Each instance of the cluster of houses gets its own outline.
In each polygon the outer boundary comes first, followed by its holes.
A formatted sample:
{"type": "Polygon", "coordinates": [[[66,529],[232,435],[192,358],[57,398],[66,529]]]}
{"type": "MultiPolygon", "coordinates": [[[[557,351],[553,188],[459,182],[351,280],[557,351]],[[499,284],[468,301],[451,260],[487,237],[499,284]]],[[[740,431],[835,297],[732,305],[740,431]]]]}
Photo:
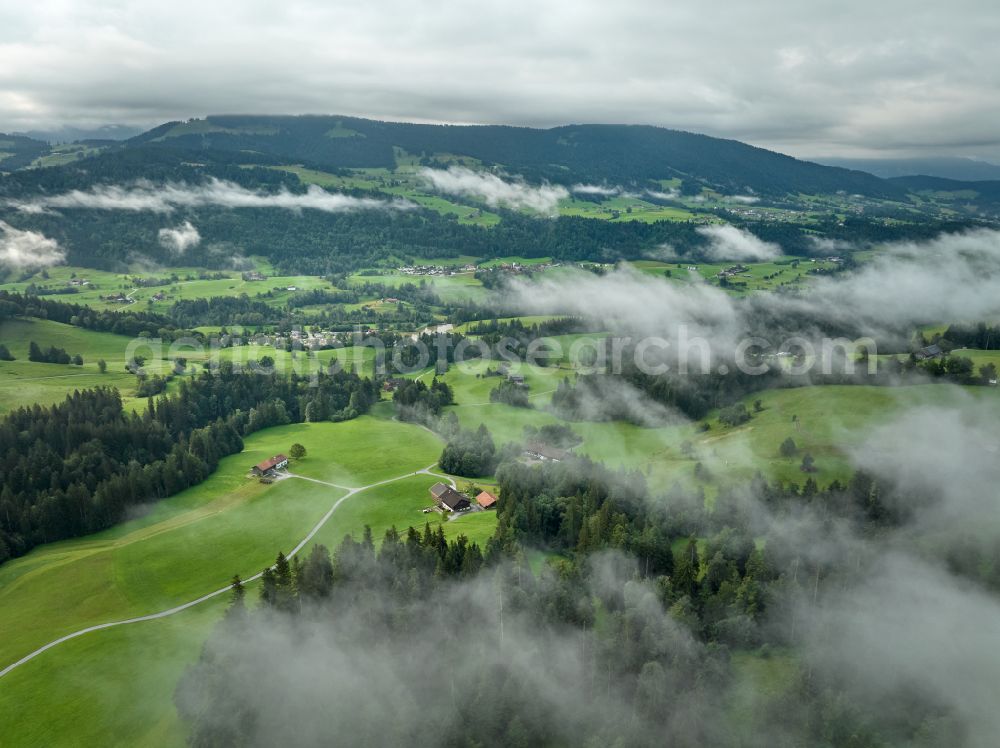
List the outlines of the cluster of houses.
{"type": "Polygon", "coordinates": [[[120,292],[116,294],[110,294],[106,296],[100,296],[101,300],[111,303],[128,304],[132,304],[132,299],[120,292]]]}
{"type": "Polygon", "coordinates": [[[243,281],[248,281],[252,282],[259,281],[263,281],[267,280],[267,276],[256,270],[252,270],[241,273],[241,277],[243,281]]]}
{"type": "Polygon", "coordinates": [[[800,211],[789,209],[778,209],[772,208],[767,210],[763,210],[754,208],[732,207],[724,207],[723,210],[730,214],[764,222],[784,222],[797,220],[801,213],[800,211]]]}
{"type": "MultiPolygon", "coordinates": [[[[416,276],[449,276],[457,274],[474,272],[481,268],[472,263],[459,266],[436,266],[422,265],[401,267],[397,270],[402,274],[416,276]]],[[[517,262],[511,262],[489,267],[490,269],[519,274],[531,271],[540,271],[556,266],[556,263],[542,263],[527,265],[517,262]]]]}
{"type": "MultiPolygon", "coordinates": [[[[252,345],[265,346],[270,346],[276,349],[284,349],[289,340],[296,347],[309,350],[320,350],[337,346],[343,342],[337,333],[322,330],[309,332],[297,330],[293,330],[286,334],[259,334],[249,338],[248,343],[252,345]]],[[[238,344],[234,338],[233,344],[238,344]]]]}
{"type": "Polygon", "coordinates": [[[91,285],[90,280],[77,278],[74,278],[68,281],[67,285],[73,287],[82,287],[91,285]]]}
{"type": "MultiPolygon", "coordinates": [[[[430,489],[430,493],[436,504],[442,511],[456,513],[469,511],[473,508],[473,504],[469,497],[448,485],[439,482],[434,484],[430,489]]],[[[489,491],[483,490],[475,498],[475,505],[478,511],[495,507],[498,497],[489,491]]]]}
{"type": "Polygon", "coordinates": [[[450,267],[423,265],[399,267],[398,271],[402,274],[414,276],[449,276],[454,275],[459,272],[475,272],[476,266],[471,264],[467,264],[459,268],[455,266],[450,267]]]}

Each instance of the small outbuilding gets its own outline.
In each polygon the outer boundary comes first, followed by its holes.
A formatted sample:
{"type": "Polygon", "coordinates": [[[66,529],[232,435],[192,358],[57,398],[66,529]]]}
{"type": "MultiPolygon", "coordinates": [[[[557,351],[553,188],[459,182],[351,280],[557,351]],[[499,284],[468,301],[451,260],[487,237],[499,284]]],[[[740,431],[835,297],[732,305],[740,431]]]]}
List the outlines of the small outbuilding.
{"type": "Polygon", "coordinates": [[[484,490],[476,496],[476,501],[482,509],[487,509],[495,507],[498,499],[494,494],[484,490]]]}

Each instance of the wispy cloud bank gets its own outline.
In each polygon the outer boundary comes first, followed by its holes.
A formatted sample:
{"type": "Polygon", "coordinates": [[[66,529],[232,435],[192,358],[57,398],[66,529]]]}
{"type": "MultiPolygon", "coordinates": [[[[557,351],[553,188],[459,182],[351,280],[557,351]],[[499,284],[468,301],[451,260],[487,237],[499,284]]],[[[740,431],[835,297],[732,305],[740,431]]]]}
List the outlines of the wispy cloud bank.
{"type": "Polygon", "coordinates": [[[825,255],[836,254],[852,248],[851,243],[843,240],[811,235],[809,240],[813,247],[814,254],[825,255]]]}
{"type": "Polygon", "coordinates": [[[649,197],[660,200],[673,200],[679,198],[679,192],[675,190],[664,191],[660,190],[629,190],[621,186],[578,183],[569,188],[571,193],[581,195],[601,197],[611,197],[622,196],[640,199],[649,197]]]}
{"type": "Polygon", "coordinates": [[[646,194],[653,198],[663,200],[674,200],[678,198],[680,194],[677,190],[662,191],[654,190],[647,190],[646,194]]]}
{"type": "Polygon", "coordinates": [[[728,224],[698,227],[697,232],[709,240],[708,246],[703,252],[708,259],[715,260],[765,261],[773,259],[781,255],[781,248],[776,244],[763,241],[750,232],[728,224]]]}
{"type": "Polygon", "coordinates": [[[65,254],[56,240],[49,238],[38,232],[27,230],[19,230],[0,220],[0,264],[15,268],[49,266],[61,263],[65,258],[65,254]]]}
{"type": "Polygon", "coordinates": [[[57,195],[41,195],[27,200],[9,201],[8,205],[29,213],[40,213],[55,209],[81,209],[168,213],[180,208],[218,207],[231,208],[273,208],[289,210],[309,209],[332,213],[384,209],[400,210],[416,207],[406,200],[389,201],[370,198],[361,198],[326,191],[315,185],[309,186],[305,193],[293,193],[285,188],[273,193],[247,189],[234,183],[216,179],[211,179],[202,185],[175,184],[171,183],[160,185],[142,181],[129,186],[111,185],[97,186],[85,191],[75,190],[57,195]]]}
{"type": "MultiPolygon", "coordinates": [[[[690,283],[673,283],[623,267],[603,276],[582,272],[511,282],[504,301],[510,313],[569,314],[601,320],[611,332],[672,337],[683,327],[691,334],[711,339],[713,349],[725,350],[751,330],[754,317],[773,319],[816,319],[829,321],[877,338],[892,337],[909,326],[930,322],[993,319],[1000,317],[1000,231],[982,230],[957,234],[946,234],[925,242],[909,242],[887,246],[853,272],[812,278],[805,294],[756,294],[740,300],[697,278],[690,283]]],[[[657,252],[661,259],[673,260],[670,247],[663,247],[657,252]]],[[[761,241],[753,236],[749,244],[761,241]]]]}
{"type": "Polygon", "coordinates": [[[190,221],[186,221],[181,225],[174,228],[164,228],[159,230],[158,236],[160,244],[167,249],[177,254],[182,254],[189,249],[199,245],[201,241],[201,237],[196,227],[190,221]]]}
{"type": "Polygon", "coordinates": [[[547,184],[535,187],[522,181],[510,182],[502,179],[493,174],[474,171],[464,167],[451,166],[446,170],[424,168],[420,173],[423,180],[433,189],[440,192],[474,198],[482,200],[492,207],[502,206],[517,209],[526,209],[552,216],[556,211],[559,201],[568,197],[569,193],[564,187],[547,184]]]}
{"type": "Polygon", "coordinates": [[[806,297],[784,299],[786,304],[820,310],[832,318],[855,319],[876,329],[889,322],[912,323],[990,319],[1000,315],[1000,295],[997,291],[1000,280],[1000,232],[983,229],[955,234],[943,234],[929,241],[896,243],[880,251],[857,271],[846,275],[816,279],[806,297]]]}
{"type": "Polygon", "coordinates": [[[622,194],[622,188],[618,187],[610,187],[605,185],[587,184],[574,184],[571,189],[574,194],[591,195],[608,197],[622,194]]]}

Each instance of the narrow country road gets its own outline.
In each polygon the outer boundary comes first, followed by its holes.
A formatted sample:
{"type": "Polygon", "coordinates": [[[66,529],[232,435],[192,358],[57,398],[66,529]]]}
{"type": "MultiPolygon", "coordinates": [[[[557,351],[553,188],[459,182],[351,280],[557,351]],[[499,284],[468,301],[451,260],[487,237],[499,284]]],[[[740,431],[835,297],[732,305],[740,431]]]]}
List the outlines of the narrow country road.
{"type": "MultiPolygon", "coordinates": [[[[230,591],[231,584],[193,600],[169,609],[147,615],[89,626],[58,638],[48,643],[0,670],[0,678],[48,650],[60,644],[88,633],[124,625],[165,618],[181,612],[230,591]]],[[[436,463],[423,469],[359,487],[348,487],[289,473],[288,478],[296,478],[325,485],[347,491],[345,495],[336,500],[327,512],[309,532],[286,556],[291,558],[304,548],[343,502],[358,493],[406,478],[423,474],[446,479],[454,487],[454,482],[451,478],[431,472],[436,463]]],[[[264,572],[259,572],[252,576],[242,580],[245,584],[260,578],[264,572]]]]}

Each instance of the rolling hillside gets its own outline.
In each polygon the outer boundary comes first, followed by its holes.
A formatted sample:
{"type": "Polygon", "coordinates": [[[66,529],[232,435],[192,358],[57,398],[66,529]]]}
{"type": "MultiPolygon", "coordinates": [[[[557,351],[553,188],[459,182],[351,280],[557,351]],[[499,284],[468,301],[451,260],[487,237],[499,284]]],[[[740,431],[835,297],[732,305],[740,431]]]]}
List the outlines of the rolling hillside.
{"type": "Polygon", "coordinates": [[[129,141],[130,145],[161,144],[190,149],[254,152],[299,160],[325,168],[394,167],[396,148],[412,154],[453,154],[503,166],[530,179],[542,179],[565,184],[581,181],[626,184],[677,178],[729,192],[753,192],[770,195],[847,192],[882,198],[900,197],[906,192],[869,174],[807,162],[731,140],[649,126],[599,125],[571,125],[549,129],[501,126],[457,126],[396,123],[335,116],[275,117],[251,116],[211,116],[204,119],[165,124],[129,141]]]}

